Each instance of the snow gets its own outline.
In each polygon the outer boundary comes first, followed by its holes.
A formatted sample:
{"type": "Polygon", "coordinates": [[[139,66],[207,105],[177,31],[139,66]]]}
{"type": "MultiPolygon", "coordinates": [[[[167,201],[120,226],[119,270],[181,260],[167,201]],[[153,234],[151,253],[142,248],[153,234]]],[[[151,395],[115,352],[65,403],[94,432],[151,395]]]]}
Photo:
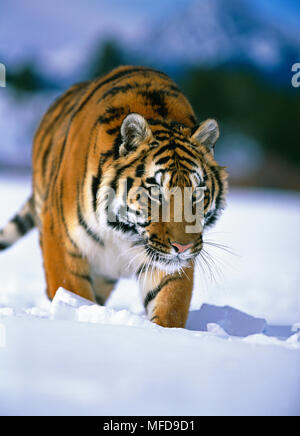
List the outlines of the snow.
{"type": "MultiPolygon", "coordinates": [[[[239,256],[234,256],[224,251],[210,251],[221,268],[219,283],[212,283],[197,271],[192,307],[186,329],[164,329],[148,321],[145,317],[135,281],[122,279],[105,307],[97,306],[61,288],[50,305],[45,295],[45,286],[37,233],[33,232],[8,251],[0,254],[0,415],[55,414],[90,415],[300,415],[300,340],[299,255],[300,247],[299,226],[300,198],[299,194],[260,190],[233,190],[229,197],[228,207],[220,221],[207,238],[229,245],[239,256]]],[[[0,229],[30,194],[30,180],[0,177],[0,195],[2,207],[0,213],[0,229]]]]}

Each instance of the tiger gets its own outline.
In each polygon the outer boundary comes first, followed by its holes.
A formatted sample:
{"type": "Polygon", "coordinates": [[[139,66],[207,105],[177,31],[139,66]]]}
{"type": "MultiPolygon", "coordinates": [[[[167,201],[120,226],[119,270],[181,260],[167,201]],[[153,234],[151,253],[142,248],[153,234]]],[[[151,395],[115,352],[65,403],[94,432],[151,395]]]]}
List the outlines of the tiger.
{"type": "MultiPolygon", "coordinates": [[[[219,165],[214,158],[214,147],[219,135],[218,121],[209,118],[199,123],[189,101],[171,78],[165,73],[144,66],[120,66],[107,74],[92,80],[76,84],[55,100],[43,117],[34,135],[32,157],[32,195],[21,209],[0,233],[0,250],[5,250],[33,228],[37,226],[43,260],[48,298],[52,300],[60,287],[97,304],[104,305],[120,278],[136,278],[147,318],[159,326],[171,328],[185,328],[194,285],[195,261],[203,248],[203,232],[216,222],[225,206],[228,187],[228,175],[225,167],[219,165]],[[169,220],[161,220],[162,200],[172,188],[190,188],[193,209],[195,200],[194,193],[201,187],[203,208],[201,229],[187,231],[188,222],[184,218],[180,221],[174,219],[174,212],[171,207],[169,220]],[[151,198],[156,200],[157,211],[156,218],[140,212],[147,210],[151,198]],[[115,194],[113,200],[108,204],[108,194],[112,190],[115,194]],[[120,212],[124,205],[128,210],[127,215],[120,212]],[[140,187],[146,194],[141,202],[140,187]]],[[[174,203],[169,195],[169,202],[174,203]]]]}

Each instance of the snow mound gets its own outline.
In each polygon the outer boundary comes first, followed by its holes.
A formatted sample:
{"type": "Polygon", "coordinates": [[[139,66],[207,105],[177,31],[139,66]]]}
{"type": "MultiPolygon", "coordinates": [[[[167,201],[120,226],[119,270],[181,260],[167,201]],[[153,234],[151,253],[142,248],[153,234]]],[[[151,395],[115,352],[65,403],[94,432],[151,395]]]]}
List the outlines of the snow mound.
{"type": "Polygon", "coordinates": [[[68,320],[101,324],[131,326],[152,328],[156,325],[149,321],[143,316],[139,316],[131,313],[127,310],[121,310],[117,311],[113,309],[95,304],[81,297],[62,288],[60,288],[57,292],[50,306],[50,319],[63,320],[68,320]]]}
{"type": "Polygon", "coordinates": [[[78,322],[93,323],[99,324],[137,327],[150,329],[174,331],[181,334],[195,336],[196,331],[207,332],[213,335],[227,339],[231,337],[249,337],[248,342],[267,345],[281,345],[292,348],[300,348],[300,333],[293,334],[292,326],[288,328],[289,334],[284,338],[269,337],[272,336],[266,332],[273,328],[267,324],[266,320],[254,317],[228,306],[222,307],[218,307],[213,305],[203,304],[200,310],[190,311],[187,323],[187,330],[183,329],[168,329],[162,328],[147,320],[145,315],[136,315],[127,310],[117,310],[95,304],[81,297],[62,288],[60,288],[57,292],[50,306],[49,313],[49,318],[53,320],[66,320],[78,322]],[[279,339],[286,339],[285,343],[279,339]]]}

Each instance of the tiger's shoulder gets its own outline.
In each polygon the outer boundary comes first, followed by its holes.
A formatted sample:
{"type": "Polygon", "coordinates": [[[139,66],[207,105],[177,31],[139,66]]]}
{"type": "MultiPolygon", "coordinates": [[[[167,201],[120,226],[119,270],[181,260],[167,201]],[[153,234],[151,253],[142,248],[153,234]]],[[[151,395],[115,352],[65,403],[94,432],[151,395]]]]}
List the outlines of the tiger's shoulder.
{"type": "MultiPolygon", "coordinates": [[[[33,151],[33,162],[35,186],[41,192],[43,197],[47,197],[51,185],[56,182],[61,168],[67,167],[69,172],[75,171],[81,175],[80,170],[92,150],[103,155],[102,165],[109,164],[112,160],[117,158],[121,139],[120,134],[120,127],[123,119],[130,113],[139,113],[147,119],[153,128],[159,132],[167,118],[192,128],[197,122],[191,105],[178,87],[168,75],[151,68],[136,66],[122,66],[115,69],[106,75],[87,82],[83,82],[73,86],[54,102],[44,116],[35,135],[33,151]]],[[[96,174],[100,171],[95,168],[96,174]]]]}

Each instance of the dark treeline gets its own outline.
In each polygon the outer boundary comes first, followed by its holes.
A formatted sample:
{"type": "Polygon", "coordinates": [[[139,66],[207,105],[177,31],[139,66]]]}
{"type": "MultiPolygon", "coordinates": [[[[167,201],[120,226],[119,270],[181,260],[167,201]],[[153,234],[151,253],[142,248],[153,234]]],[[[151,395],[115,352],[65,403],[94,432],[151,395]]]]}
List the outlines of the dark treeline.
{"type": "MultiPolygon", "coordinates": [[[[296,168],[300,166],[300,149],[299,145],[300,131],[300,89],[292,88],[290,81],[286,86],[280,85],[268,79],[268,74],[263,75],[250,66],[233,65],[225,67],[217,67],[209,69],[202,66],[190,68],[180,65],[177,70],[164,71],[170,74],[190,100],[199,119],[214,117],[219,121],[224,131],[232,131],[239,132],[257,142],[265,153],[266,159],[272,156],[284,165],[291,165],[296,168]]],[[[137,58],[125,50],[117,41],[108,40],[100,43],[86,61],[86,66],[81,80],[90,79],[104,74],[120,64],[145,64],[142,58],[137,58]]],[[[40,74],[34,63],[27,63],[8,75],[7,80],[14,89],[20,94],[28,92],[36,92],[54,85],[40,74]]],[[[146,64],[160,69],[159,65],[152,65],[146,64]]],[[[292,187],[297,187],[294,182],[292,187]]],[[[276,171],[280,170],[280,164],[276,171]]]]}

